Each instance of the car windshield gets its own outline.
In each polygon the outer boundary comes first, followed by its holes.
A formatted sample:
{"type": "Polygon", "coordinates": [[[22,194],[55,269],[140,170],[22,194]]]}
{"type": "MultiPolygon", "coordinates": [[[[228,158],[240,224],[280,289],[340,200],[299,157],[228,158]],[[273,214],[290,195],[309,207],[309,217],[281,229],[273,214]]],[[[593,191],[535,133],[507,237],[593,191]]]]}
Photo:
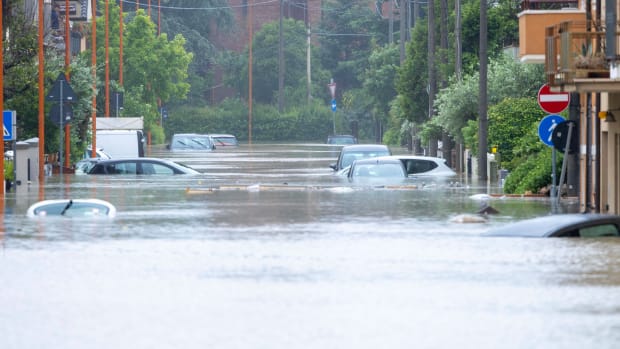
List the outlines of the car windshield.
{"type": "Polygon", "coordinates": [[[327,143],[330,144],[342,145],[351,144],[355,144],[357,143],[354,137],[350,136],[330,136],[328,139],[327,143]]]}
{"type": "Polygon", "coordinates": [[[238,142],[235,136],[212,136],[212,138],[215,144],[219,146],[234,146],[238,145],[238,142]]]}
{"type": "Polygon", "coordinates": [[[72,216],[90,216],[107,215],[109,212],[109,207],[104,205],[90,202],[75,202],[71,200],[65,202],[53,203],[36,208],[34,211],[34,216],[53,215],[58,215],[71,217],[72,216]]]}
{"type": "Polygon", "coordinates": [[[364,151],[348,152],[343,155],[341,165],[341,169],[351,165],[355,160],[366,158],[370,158],[390,155],[389,150],[383,151],[364,151]]]}
{"type": "Polygon", "coordinates": [[[353,176],[362,177],[404,177],[405,175],[402,168],[399,164],[378,164],[374,165],[360,165],[356,166],[354,171],[353,176]]]}
{"type": "Polygon", "coordinates": [[[211,138],[208,136],[193,135],[193,136],[187,135],[189,136],[184,136],[174,137],[171,145],[171,149],[187,149],[191,150],[193,149],[197,150],[212,149],[212,145],[211,138]]]}

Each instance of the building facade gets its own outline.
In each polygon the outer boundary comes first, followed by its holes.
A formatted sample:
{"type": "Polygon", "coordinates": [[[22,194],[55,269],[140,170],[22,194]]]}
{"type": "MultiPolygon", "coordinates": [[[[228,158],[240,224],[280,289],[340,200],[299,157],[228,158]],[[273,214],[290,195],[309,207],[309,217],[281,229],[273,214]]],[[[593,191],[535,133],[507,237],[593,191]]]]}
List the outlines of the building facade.
{"type": "Polygon", "coordinates": [[[523,2],[522,11],[519,15],[520,45],[520,56],[522,61],[528,63],[544,63],[547,81],[554,92],[571,92],[572,106],[570,116],[578,125],[579,148],[577,153],[578,161],[578,194],[581,211],[620,214],[620,75],[618,71],[619,50],[617,13],[618,5],[616,0],[577,0],[569,1],[547,0],[528,0],[523,2]]]}

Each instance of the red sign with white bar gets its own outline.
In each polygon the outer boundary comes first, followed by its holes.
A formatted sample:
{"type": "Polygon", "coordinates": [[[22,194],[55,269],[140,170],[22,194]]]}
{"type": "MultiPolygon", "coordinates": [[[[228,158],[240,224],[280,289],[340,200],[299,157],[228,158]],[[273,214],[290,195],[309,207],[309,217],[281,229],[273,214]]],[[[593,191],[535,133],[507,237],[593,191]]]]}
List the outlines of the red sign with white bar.
{"type": "Polygon", "coordinates": [[[544,84],[540,89],[538,93],[538,103],[541,108],[548,113],[553,114],[557,114],[565,110],[568,106],[570,102],[570,94],[566,92],[552,92],[548,84],[544,84]]]}

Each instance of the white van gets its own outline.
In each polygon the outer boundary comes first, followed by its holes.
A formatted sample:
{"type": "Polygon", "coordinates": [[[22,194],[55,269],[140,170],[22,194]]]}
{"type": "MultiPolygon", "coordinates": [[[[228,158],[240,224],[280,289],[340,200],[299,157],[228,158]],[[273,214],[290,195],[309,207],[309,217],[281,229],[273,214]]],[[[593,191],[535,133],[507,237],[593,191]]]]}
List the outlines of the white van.
{"type": "Polygon", "coordinates": [[[112,159],[123,158],[127,158],[144,157],[144,148],[145,139],[142,131],[138,130],[98,130],[96,133],[96,147],[104,150],[112,159]]]}

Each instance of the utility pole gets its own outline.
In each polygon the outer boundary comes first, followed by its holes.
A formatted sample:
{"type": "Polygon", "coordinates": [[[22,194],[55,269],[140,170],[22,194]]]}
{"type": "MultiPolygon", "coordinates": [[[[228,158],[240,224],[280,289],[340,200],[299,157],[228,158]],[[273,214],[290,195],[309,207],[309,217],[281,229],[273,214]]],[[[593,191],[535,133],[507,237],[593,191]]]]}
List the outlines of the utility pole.
{"type": "Polygon", "coordinates": [[[406,34],[409,30],[406,28],[407,20],[407,5],[406,0],[400,0],[400,4],[399,8],[400,14],[400,40],[399,44],[400,50],[400,65],[404,62],[406,56],[405,47],[405,43],[407,40],[406,34]]]}
{"type": "Polygon", "coordinates": [[[479,112],[478,135],[479,139],[478,150],[478,176],[479,180],[487,180],[487,143],[488,131],[487,108],[487,50],[487,5],[486,1],[480,1],[480,39],[479,58],[480,62],[479,77],[479,112]]]}
{"type": "Polygon", "coordinates": [[[311,91],[311,30],[309,25],[308,24],[307,35],[307,101],[309,105],[310,103],[312,98],[311,91]]]}
{"type": "MultiPolygon", "coordinates": [[[[44,68],[45,64],[44,57],[44,46],[43,42],[44,34],[44,15],[43,11],[44,5],[44,0],[39,0],[38,3],[38,80],[38,107],[39,105],[38,116],[39,156],[39,184],[41,188],[44,181],[44,153],[45,137],[44,98],[45,94],[44,77],[44,68]]],[[[3,16],[3,12],[0,12],[0,16],[3,16]]],[[[2,147],[5,146],[3,142],[2,147]]],[[[0,52],[4,52],[1,49],[0,52]]]]}
{"type": "Polygon", "coordinates": [[[105,93],[105,108],[104,106],[105,113],[104,117],[109,117],[110,113],[109,103],[110,103],[109,77],[110,72],[109,71],[109,1],[105,0],[105,44],[105,83],[104,87],[105,93]]]}
{"type": "MultiPolygon", "coordinates": [[[[429,84],[428,91],[428,118],[431,119],[434,115],[434,100],[437,88],[435,61],[435,27],[434,0],[428,0],[428,80],[429,84]]],[[[434,135],[430,137],[429,152],[429,156],[437,156],[437,139],[434,135]]]]}
{"type": "Polygon", "coordinates": [[[253,37],[253,7],[252,0],[248,0],[248,46],[249,44],[248,52],[249,50],[248,59],[248,77],[249,81],[248,88],[248,142],[251,146],[252,142],[252,104],[253,94],[252,87],[253,81],[252,82],[253,53],[253,43],[252,45],[253,37]]]}
{"type": "Polygon", "coordinates": [[[393,43],[393,23],[394,19],[393,12],[393,0],[388,0],[389,2],[389,33],[388,43],[391,44],[393,43]]]}
{"type": "Polygon", "coordinates": [[[284,48],[283,35],[283,0],[280,0],[279,26],[279,34],[278,57],[279,68],[278,77],[279,88],[278,99],[278,110],[281,114],[283,111],[283,105],[284,81],[284,56],[283,52],[284,48]]]}
{"type": "MultiPolygon", "coordinates": [[[[91,14],[91,60],[93,79],[93,90],[97,91],[96,76],[97,76],[96,69],[96,10],[97,0],[91,0],[92,13],[91,14]]],[[[96,157],[96,109],[97,111],[96,93],[92,98],[92,110],[91,112],[92,128],[91,157],[96,157]]]]}

